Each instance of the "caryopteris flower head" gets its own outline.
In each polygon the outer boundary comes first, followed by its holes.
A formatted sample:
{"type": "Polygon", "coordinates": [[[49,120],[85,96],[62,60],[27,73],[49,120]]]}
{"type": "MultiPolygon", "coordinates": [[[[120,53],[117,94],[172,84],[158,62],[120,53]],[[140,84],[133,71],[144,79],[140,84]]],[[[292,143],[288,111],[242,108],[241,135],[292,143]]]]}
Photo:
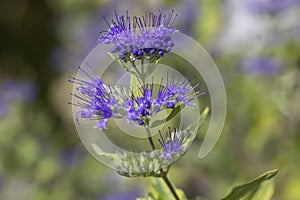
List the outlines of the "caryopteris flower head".
{"type": "Polygon", "coordinates": [[[193,99],[206,93],[204,92],[200,93],[199,91],[193,91],[198,89],[199,83],[192,87],[191,88],[190,81],[186,80],[176,79],[174,75],[170,78],[167,74],[166,86],[161,86],[158,93],[158,99],[157,103],[160,104],[165,104],[167,107],[172,108],[178,103],[185,104],[183,105],[189,106],[193,106],[196,104],[193,102],[191,102],[193,99]]]}
{"type": "Polygon", "coordinates": [[[77,121],[81,118],[87,120],[96,120],[97,122],[96,128],[102,129],[107,127],[108,118],[127,118],[128,121],[132,121],[140,125],[144,125],[149,122],[152,116],[161,111],[167,109],[174,109],[175,107],[183,105],[188,106],[193,106],[196,104],[192,100],[205,93],[199,93],[198,91],[194,91],[199,84],[193,87],[190,85],[189,81],[177,79],[173,76],[169,79],[167,78],[165,85],[160,84],[160,86],[155,88],[154,82],[139,87],[140,95],[132,91],[130,92],[124,89],[123,90],[117,87],[113,87],[106,85],[89,67],[86,71],[79,67],[79,72],[84,77],[71,77],[69,81],[77,85],[75,93],[72,94],[78,102],[73,101],[72,105],[76,107],[75,114],[74,114],[77,121]]]}
{"type": "Polygon", "coordinates": [[[162,147],[164,151],[164,154],[160,156],[162,157],[160,158],[169,159],[173,159],[178,156],[180,156],[186,151],[187,147],[187,145],[185,145],[186,140],[190,137],[191,133],[191,131],[189,131],[186,133],[185,134],[182,130],[174,129],[172,132],[170,126],[169,129],[166,133],[164,137],[161,132],[162,131],[159,131],[160,137],[158,140],[162,147]]]}
{"type": "Polygon", "coordinates": [[[198,91],[194,91],[198,86],[199,84],[195,85],[194,87],[190,86],[189,81],[183,80],[182,82],[180,79],[176,80],[173,75],[169,81],[167,77],[167,79],[165,87],[161,82],[157,92],[154,87],[154,83],[147,84],[141,88],[142,96],[135,96],[133,93],[132,96],[127,98],[126,102],[124,105],[127,111],[127,119],[130,120],[137,121],[139,125],[144,125],[150,117],[163,110],[168,109],[173,109],[177,106],[183,105],[188,106],[193,106],[196,104],[192,100],[205,93],[199,93],[198,91]]]}
{"type": "Polygon", "coordinates": [[[76,102],[71,103],[79,108],[75,113],[75,117],[78,122],[79,118],[83,118],[87,120],[97,120],[98,122],[97,127],[103,129],[101,128],[106,128],[107,122],[109,118],[113,117],[113,113],[111,107],[116,106],[116,102],[110,91],[108,86],[104,84],[102,80],[89,68],[90,74],[81,68],[79,68],[79,72],[84,76],[84,78],[74,77],[70,77],[69,81],[79,86],[76,89],[76,93],[72,93],[73,96],[81,102],[74,103],[76,102]]]}
{"type": "Polygon", "coordinates": [[[104,18],[110,30],[100,31],[101,34],[98,40],[102,43],[114,45],[111,50],[112,53],[118,53],[120,59],[127,61],[128,60],[145,58],[153,61],[161,57],[166,53],[170,51],[174,44],[171,39],[171,37],[177,30],[172,27],[177,15],[174,18],[174,11],[168,14],[169,15],[164,14],[160,11],[156,14],[150,12],[141,17],[133,16],[132,18],[126,11],[126,16],[122,15],[118,15],[115,10],[115,20],[111,20],[109,23],[104,16],[104,18]]]}

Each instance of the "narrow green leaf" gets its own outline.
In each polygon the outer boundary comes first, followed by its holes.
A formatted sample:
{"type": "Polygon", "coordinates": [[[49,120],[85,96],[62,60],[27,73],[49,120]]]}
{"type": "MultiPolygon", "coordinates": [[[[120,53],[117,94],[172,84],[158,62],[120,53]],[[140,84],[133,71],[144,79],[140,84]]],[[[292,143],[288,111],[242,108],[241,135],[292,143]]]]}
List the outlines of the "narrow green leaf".
{"type": "Polygon", "coordinates": [[[127,71],[130,71],[128,67],[124,64],[122,60],[118,58],[115,58],[112,53],[108,52],[107,54],[115,60],[117,60],[117,61],[121,67],[127,71]]]}
{"type": "Polygon", "coordinates": [[[187,198],[184,193],[183,190],[179,189],[176,189],[176,192],[178,196],[181,200],[187,200],[187,198]]]}
{"type": "MultiPolygon", "coordinates": [[[[161,120],[157,120],[151,123],[150,127],[153,128],[158,126],[167,122],[176,116],[184,107],[185,106],[179,106],[175,107],[172,111],[166,118],[161,120]]],[[[200,117],[199,124],[199,128],[202,125],[208,114],[209,110],[208,106],[207,108],[206,106],[205,108],[201,114],[200,117]]]]}
{"type": "Polygon", "coordinates": [[[263,182],[271,179],[277,174],[278,170],[275,169],[267,172],[263,174],[257,178],[251,181],[250,182],[234,188],[223,200],[238,200],[250,193],[256,193],[260,186],[263,182]]]}
{"type": "Polygon", "coordinates": [[[161,60],[159,58],[155,58],[157,59],[153,62],[150,62],[148,65],[146,75],[150,76],[159,62],[161,60]]]}
{"type": "Polygon", "coordinates": [[[110,153],[106,153],[97,145],[93,143],[92,146],[94,150],[99,156],[103,156],[109,158],[113,160],[115,160],[119,159],[117,155],[117,154],[110,153]]]}
{"type": "Polygon", "coordinates": [[[202,125],[204,122],[204,121],[206,118],[208,114],[210,109],[208,108],[210,107],[205,107],[203,111],[200,116],[200,121],[199,122],[200,124],[198,125],[202,125]]]}
{"type": "Polygon", "coordinates": [[[102,155],[104,153],[102,149],[97,145],[93,143],[92,146],[95,151],[98,155],[102,155]]]}
{"type": "MultiPolygon", "coordinates": [[[[156,200],[175,200],[175,199],[172,193],[168,187],[167,186],[162,179],[156,179],[158,178],[154,179],[151,185],[150,191],[148,195],[150,197],[156,200]]],[[[187,200],[187,199],[184,193],[181,189],[176,189],[175,187],[176,192],[180,199],[181,200],[187,200]]]]}
{"type": "Polygon", "coordinates": [[[157,120],[150,124],[152,125],[149,127],[153,128],[158,126],[167,122],[177,115],[181,110],[181,108],[182,110],[184,106],[178,106],[174,108],[171,112],[166,118],[161,120],[157,120]]]}
{"type": "Polygon", "coordinates": [[[140,83],[136,75],[135,74],[131,74],[130,81],[130,88],[133,93],[135,97],[142,96],[142,92],[140,88],[140,83]]]}
{"type": "Polygon", "coordinates": [[[272,180],[268,180],[262,183],[259,189],[254,195],[251,199],[252,200],[271,200],[272,197],[274,193],[275,188],[274,183],[275,182],[271,179],[272,180]]]}

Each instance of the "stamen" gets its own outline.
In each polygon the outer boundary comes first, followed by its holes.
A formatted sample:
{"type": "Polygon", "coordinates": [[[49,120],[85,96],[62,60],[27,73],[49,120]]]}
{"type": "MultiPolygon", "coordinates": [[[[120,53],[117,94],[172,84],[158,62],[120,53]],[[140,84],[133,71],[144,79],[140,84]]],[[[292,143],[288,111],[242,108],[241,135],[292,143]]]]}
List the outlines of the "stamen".
{"type": "Polygon", "coordinates": [[[178,15],[179,14],[176,14],[170,26],[173,26],[174,23],[178,15]]]}
{"type": "Polygon", "coordinates": [[[119,17],[116,10],[114,10],[115,17],[119,25],[120,23],[121,25],[119,18],[119,17]]]}
{"type": "Polygon", "coordinates": [[[107,20],[105,16],[103,16],[103,18],[105,21],[108,27],[111,28],[111,27],[107,20]]]}

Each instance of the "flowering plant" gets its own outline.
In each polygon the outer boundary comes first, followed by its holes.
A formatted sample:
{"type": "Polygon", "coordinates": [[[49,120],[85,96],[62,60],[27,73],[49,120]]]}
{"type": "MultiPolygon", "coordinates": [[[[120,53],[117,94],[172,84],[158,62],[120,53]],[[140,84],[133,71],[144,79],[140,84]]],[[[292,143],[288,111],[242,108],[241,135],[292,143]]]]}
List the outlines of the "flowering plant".
{"type": "MultiPolygon", "coordinates": [[[[180,78],[173,74],[167,73],[162,76],[159,84],[153,81],[153,71],[157,68],[161,58],[167,55],[177,43],[173,40],[173,36],[178,30],[172,27],[177,16],[174,11],[166,15],[160,11],[156,14],[148,13],[141,17],[131,17],[127,11],[125,15],[118,15],[115,10],[115,18],[111,22],[104,18],[109,30],[100,31],[99,42],[103,45],[111,45],[112,47],[109,53],[125,70],[131,74],[130,88],[108,85],[100,78],[90,66],[79,68],[78,76],[70,77],[69,81],[75,84],[73,96],[74,117],[79,124],[81,119],[93,122],[95,128],[100,130],[109,129],[109,119],[125,119],[132,125],[143,127],[150,147],[138,153],[125,151],[116,152],[112,154],[106,153],[96,144],[92,145],[95,152],[100,156],[105,157],[113,161],[113,166],[120,175],[131,177],[142,176],[146,177],[150,176],[158,178],[145,198],[138,199],[186,199],[184,193],[173,185],[167,176],[172,163],[184,155],[190,146],[208,112],[208,108],[204,109],[199,118],[185,128],[179,127],[168,127],[166,131],[158,130],[159,138],[155,142],[152,133],[153,128],[173,119],[177,114],[185,108],[192,109],[198,105],[197,99],[206,93],[199,90],[200,83],[193,84],[191,79],[180,78]],[[170,114],[164,119],[156,120],[156,114],[167,110],[170,114]],[[166,185],[162,185],[158,180],[163,180],[166,185]]],[[[248,190],[234,190],[224,199],[236,199],[256,190],[260,183],[273,177],[277,171],[271,171],[249,184],[248,190]]]]}

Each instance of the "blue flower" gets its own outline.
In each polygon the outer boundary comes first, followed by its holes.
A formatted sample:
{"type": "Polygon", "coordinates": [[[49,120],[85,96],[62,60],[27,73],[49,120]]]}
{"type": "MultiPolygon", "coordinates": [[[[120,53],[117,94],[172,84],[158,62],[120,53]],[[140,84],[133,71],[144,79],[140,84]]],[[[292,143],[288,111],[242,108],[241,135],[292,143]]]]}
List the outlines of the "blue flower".
{"type": "Polygon", "coordinates": [[[300,3],[300,1],[298,0],[248,0],[247,2],[247,6],[248,10],[256,14],[271,14],[273,15],[278,14],[287,10],[300,3]]]}
{"type": "Polygon", "coordinates": [[[76,102],[73,101],[72,105],[78,108],[75,112],[75,118],[78,122],[80,118],[90,120],[97,120],[96,128],[102,129],[107,128],[107,123],[110,118],[127,118],[128,121],[132,121],[140,125],[144,125],[149,122],[150,118],[157,113],[166,109],[173,109],[177,106],[183,105],[188,106],[193,106],[196,104],[192,100],[203,94],[196,90],[199,84],[195,85],[194,87],[190,86],[189,81],[177,79],[173,76],[169,80],[168,77],[164,87],[161,82],[157,92],[154,87],[154,83],[147,84],[144,86],[140,86],[141,96],[128,91],[123,93],[121,92],[117,92],[112,87],[105,84],[89,67],[87,72],[81,68],[79,68],[80,74],[84,76],[83,78],[75,77],[70,77],[69,81],[77,85],[76,92],[72,94],[75,99],[80,100],[76,102]]]}
{"type": "Polygon", "coordinates": [[[75,166],[81,162],[83,158],[83,156],[79,150],[75,148],[67,148],[62,150],[59,156],[59,160],[62,167],[67,168],[69,169],[70,167],[75,166]]]}
{"type": "Polygon", "coordinates": [[[115,10],[115,20],[111,20],[109,23],[104,16],[104,19],[108,26],[110,30],[101,31],[99,39],[100,43],[110,44],[114,45],[111,50],[112,53],[118,53],[120,59],[124,60],[139,59],[145,58],[151,60],[156,59],[162,56],[169,51],[170,51],[174,44],[171,39],[171,36],[177,31],[175,28],[171,28],[175,20],[177,15],[173,17],[174,13],[174,9],[169,15],[164,14],[160,11],[156,14],[150,12],[141,17],[129,16],[128,11],[126,12],[126,16],[122,15],[118,15],[115,10]]]}
{"type": "Polygon", "coordinates": [[[175,155],[175,154],[179,155],[184,153],[186,151],[187,147],[185,144],[186,140],[190,137],[191,133],[191,131],[189,131],[186,133],[185,133],[182,131],[174,128],[173,132],[169,126],[167,133],[166,131],[165,138],[162,134],[161,131],[159,131],[160,137],[158,140],[162,147],[164,152],[163,155],[161,155],[162,158],[167,159],[174,159],[175,155]]]}
{"type": "Polygon", "coordinates": [[[35,83],[31,81],[23,81],[11,79],[6,79],[0,83],[0,97],[1,95],[0,102],[0,118],[4,117],[5,115],[9,113],[11,103],[31,103],[35,101],[38,93],[38,89],[35,83]]]}
{"type": "Polygon", "coordinates": [[[0,101],[0,119],[6,115],[8,111],[8,107],[7,109],[8,105],[7,107],[7,102],[5,101],[1,98],[0,101]]]}
{"type": "Polygon", "coordinates": [[[87,72],[81,68],[79,68],[79,71],[86,79],[75,77],[70,77],[69,81],[75,84],[80,85],[76,89],[76,93],[72,93],[72,95],[81,102],[73,103],[71,104],[80,108],[75,113],[75,117],[78,122],[80,117],[89,120],[98,120],[96,127],[101,129],[106,128],[107,122],[109,118],[113,117],[113,113],[111,107],[116,106],[116,101],[114,101],[115,97],[113,97],[110,90],[108,86],[104,84],[102,80],[88,67],[91,73],[87,72]]]}
{"type": "Polygon", "coordinates": [[[123,191],[110,194],[103,196],[100,197],[99,200],[132,200],[137,198],[141,195],[139,190],[135,189],[131,189],[127,191],[123,191]]]}
{"type": "Polygon", "coordinates": [[[169,80],[167,79],[165,87],[161,82],[157,92],[155,92],[154,83],[147,84],[141,89],[142,95],[137,97],[133,93],[131,97],[128,97],[124,105],[127,111],[127,119],[135,121],[137,120],[139,125],[144,125],[149,118],[159,112],[166,109],[173,109],[177,106],[182,105],[189,106],[193,106],[196,104],[192,100],[206,93],[204,92],[200,93],[199,91],[195,91],[200,84],[196,84],[194,87],[190,86],[189,81],[185,80],[176,80],[174,76],[169,80]]]}
{"type": "Polygon", "coordinates": [[[261,56],[262,57],[247,58],[243,60],[241,64],[242,66],[243,71],[249,74],[261,75],[265,75],[269,76],[278,74],[282,70],[281,67],[281,62],[273,58],[269,57],[265,57],[261,56]]]}
{"type": "Polygon", "coordinates": [[[168,80],[168,74],[165,89],[160,93],[165,93],[164,97],[169,97],[169,101],[166,103],[173,103],[171,104],[181,103],[187,106],[194,106],[195,104],[196,103],[190,101],[206,93],[205,91],[201,93],[198,91],[199,83],[195,85],[192,88],[190,85],[190,79],[188,82],[185,78],[185,80],[181,81],[181,79],[176,80],[173,74],[170,80],[168,80]]]}

